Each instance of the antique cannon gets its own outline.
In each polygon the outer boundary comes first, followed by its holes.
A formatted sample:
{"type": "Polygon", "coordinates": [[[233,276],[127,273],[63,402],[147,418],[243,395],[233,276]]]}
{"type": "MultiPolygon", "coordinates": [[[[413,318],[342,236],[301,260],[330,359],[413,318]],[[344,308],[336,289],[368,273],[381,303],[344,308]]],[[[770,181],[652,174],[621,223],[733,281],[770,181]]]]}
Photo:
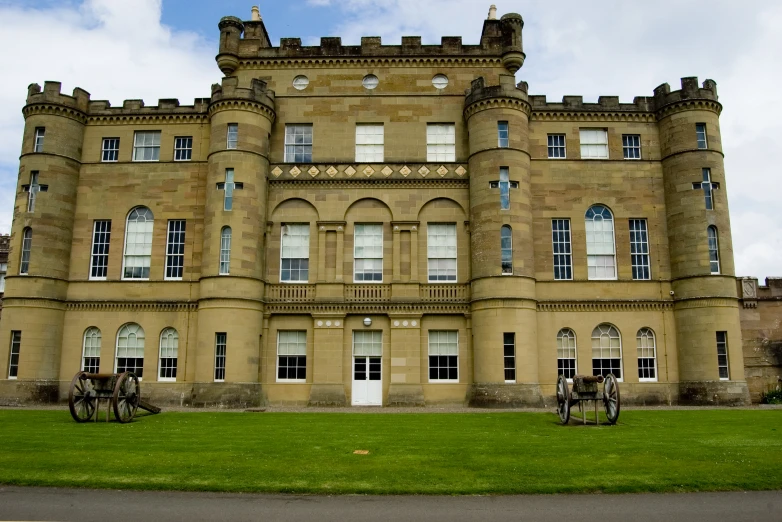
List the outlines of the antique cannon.
{"type": "Polygon", "coordinates": [[[106,420],[109,421],[109,406],[113,407],[116,420],[122,423],[130,422],[136,414],[137,409],[141,408],[152,413],[160,413],[160,409],[141,399],[139,380],[133,372],[127,372],[116,374],[101,374],[82,372],[77,373],[72,380],[69,392],[69,407],[72,417],[78,422],[88,422],[94,415],[97,422],[98,417],[96,413],[99,409],[101,400],[106,401],[106,420]]]}
{"type": "Polygon", "coordinates": [[[559,375],[556,388],[558,411],[562,424],[567,424],[569,420],[571,407],[577,404],[582,411],[583,421],[586,425],[586,401],[594,401],[596,423],[599,424],[598,409],[598,401],[603,402],[607,419],[610,424],[616,424],[620,410],[620,397],[618,383],[616,377],[610,373],[606,377],[596,376],[574,375],[573,380],[573,391],[569,391],[567,380],[563,375],[559,375]],[[599,392],[598,385],[603,383],[603,391],[599,392]]]}

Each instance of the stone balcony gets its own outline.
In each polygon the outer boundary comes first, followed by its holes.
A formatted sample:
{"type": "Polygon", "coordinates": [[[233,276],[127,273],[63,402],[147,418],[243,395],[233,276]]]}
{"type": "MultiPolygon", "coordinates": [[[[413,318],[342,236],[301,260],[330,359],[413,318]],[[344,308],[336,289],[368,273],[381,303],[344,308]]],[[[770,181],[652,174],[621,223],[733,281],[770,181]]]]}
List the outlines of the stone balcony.
{"type": "Polygon", "coordinates": [[[401,302],[432,303],[468,303],[470,299],[470,284],[431,284],[409,283],[375,284],[360,284],[318,283],[316,284],[274,284],[266,286],[265,300],[270,303],[300,303],[333,302],[356,303],[401,302]]]}

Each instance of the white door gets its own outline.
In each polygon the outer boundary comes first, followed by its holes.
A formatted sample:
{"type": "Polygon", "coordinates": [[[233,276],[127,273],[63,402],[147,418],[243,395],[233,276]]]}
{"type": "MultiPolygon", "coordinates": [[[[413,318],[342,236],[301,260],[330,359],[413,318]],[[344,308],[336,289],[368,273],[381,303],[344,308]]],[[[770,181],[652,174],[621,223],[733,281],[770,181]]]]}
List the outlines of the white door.
{"type": "Polygon", "coordinates": [[[353,370],[352,393],[352,405],[368,406],[373,405],[382,406],[382,331],[354,331],[353,340],[353,370]]]}

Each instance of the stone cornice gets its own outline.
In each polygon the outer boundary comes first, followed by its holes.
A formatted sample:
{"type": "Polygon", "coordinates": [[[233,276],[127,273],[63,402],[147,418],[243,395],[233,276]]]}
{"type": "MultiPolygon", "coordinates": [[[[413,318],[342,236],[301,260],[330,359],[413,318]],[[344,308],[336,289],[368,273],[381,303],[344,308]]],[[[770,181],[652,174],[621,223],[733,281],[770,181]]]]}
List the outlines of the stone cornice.
{"type": "Polygon", "coordinates": [[[718,116],[721,114],[722,106],[719,102],[706,99],[684,99],[686,100],[677,101],[661,107],[656,113],[657,121],[661,120],[667,117],[680,112],[696,110],[701,111],[709,111],[713,112],[718,116]]]}
{"type": "Polygon", "coordinates": [[[367,67],[444,67],[496,67],[504,69],[501,57],[431,57],[421,56],[419,57],[313,57],[303,58],[299,57],[291,58],[241,58],[239,69],[248,69],[291,68],[296,69],[304,68],[367,67]]]}
{"type": "Polygon", "coordinates": [[[628,112],[608,111],[604,112],[590,111],[556,110],[550,110],[542,111],[533,109],[531,114],[530,121],[576,121],[599,122],[628,122],[655,123],[657,120],[654,113],[648,112],[628,112]]]}
{"type": "Polygon", "coordinates": [[[68,118],[83,124],[87,123],[87,115],[81,111],[68,107],[60,105],[48,103],[33,103],[35,104],[26,105],[22,110],[25,119],[33,115],[46,115],[64,117],[68,118]]]}
{"type": "Polygon", "coordinates": [[[665,161],[665,160],[682,154],[691,153],[701,153],[706,152],[718,154],[724,158],[724,153],[720,151],[713,149],[684,149],[686,150],[681,150],[667,155],[661,158],[661,161],[665,161]]]}
{"type": "Polygon", "coordinates": [[[677,300],[674,304],[674,310],[705,308],[717,308],[721,307],[734,308],[738,308],[739,298],[730,298],[712,297],[708,298],[702,297],[692,298],[677,300]]]}
{"type": "Polygon", "coordinates": [[[673,302],[669,301],[538,301],[537,306],[537,312],[606,312],[629,311],[669,311],[673,309],[673,302]]]}
{"type": "Polygon", "coordinates": [[[492,109],[512,109],[519,110],[530,116],[532,110],[529,102],[520,98],[500,97],[495,98],[481,99],[470,104],[464,110],[464,116],[466,120],[476,113],[492,109]]]}
{"type": "Polygon", "coordinates": [[[345,187],[349,188],[368,189],[382,187],[407,188],[430,188],[435,187],[442,188],[469,189],[469,180],[449,180],[433,179],[429,180],[415,179],[407,181],[401,180],[374,180],[370,181],[364,180],[301,180],[297,181],[293,180],[281,180],[269,179],[269,184],[283,188],[297,188],[319,186],[326,184],[333,188],[345,187]]]}
{"type": "Polygon", "coordinates": [[[159,312],[182,311],[195,311],[199,308],[197,303],[179,302],[109,302],[87,301],[72,301],[67,303],[67,311],[144,311],[159,312]]]}
{"type": "Polygon", "coordinates": [[[321,303],[269,303],[265,309],[267,314],[351,314],[454,314],[467,315],[471,312],[468,304],[431,303],[321,303]]]}
{"type": "Polygon", "coordinates": [[[202,112],[201,113],[181,114],[124,114],[120,113],[115,115],[89,115],[87,119],[88,124],[93,125],[108,125],[129,124],[133,125],[154,124],[201,124],[209,122],[209,114],[202,112]]]}
{"type": "Polygon", "coordinates": [[[273,123],[276,118],[276,114],[274,110],[267,105],[261,102],[244,99],[228,99],[213,102],[209,107],[209,113],[210,117],[218,112],[231,110],[232,111],[245,111],[260,114],[266,117],[273,123]]]}

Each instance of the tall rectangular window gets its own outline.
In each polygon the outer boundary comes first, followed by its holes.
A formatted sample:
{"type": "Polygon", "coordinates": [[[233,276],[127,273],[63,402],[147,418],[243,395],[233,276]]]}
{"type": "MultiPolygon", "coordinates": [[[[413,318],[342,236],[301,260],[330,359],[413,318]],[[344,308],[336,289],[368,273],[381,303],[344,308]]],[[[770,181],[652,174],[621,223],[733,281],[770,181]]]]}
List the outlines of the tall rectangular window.
{"type": "Polygon", "coordinates": [[[232,229],[229,227],[223,227],[221,231],[220,258],[219,267],[219,275],[228,275],[230,272],[230,255],[231,251],[232,229]]]}
{"type": "Polygon", "coordinates": [[[552,219],[552,238],[553,254],[554,280],[570,280],[573,278],[572,273],[572,255],[571,244],[570,219],[552,219]]]}
{"type": "Polygon", "coordinates": [[[356,224],[354,228],[354,282],[382,282],[383,276],[383,226],[379,224],[356,224]]]}
{"type": "Polygon", "coordinates": [[[547,139],[548,159],[566,159],[566,145],[565,134],[548,134],[547,139]]]}
{"type": "Polygon", "coordinates": [[[11,379],[17,379],[18,371],[21,343],[21,331],[11,331],[11,343],[8,378],[11,379]]]}
{"type": "Polygon", "coordinates": [[[498,121],[498,147],[503,148],[509,147],[509,125],[507,121],[498,121]]]}
{"type": "Polygon", "coordinates": [[[301,382],[305,382],[306,378],[306,331],[278,331],[278,339],[277,348],[278,360],[277,369],[277,381],[301,382]]]}
{"type": "Polygon", "coordinates": [[[650,279],[650,262],[647,223],[646,219],[629,219],[630,239],[630,248],[633,280],[646,280],[650,279]]]}
{"type": "Polygon", "coordinates": [[[456,224],[449,224],[427,223],[427,230],[428,282],[455,282],[457,278],[457,249],[456,224]]]}
{"type": "Polygon", "coordinates": [[[27,275],[29,272],[29,265],[31,253],[32,229],[28,227],[23,230],[21,255],[20,262],[20,275],[27,275]]]}
{"type": "Polygon", "coordinates": [[[186,136],[182,137],[175,137],[174,152],[174,161],[190,161],[192,158],[192,148],[193,138],[190,136],[186,136]]]}
{"type": "Polygon", "coordinates": [[[90,265],[90,274],[89,278],[92,280],[105,280],[107,276],[107,271],[109,254],[111,227],[111,220],[96,220],[94,223],[90,265]]]}
{"type": "Polygon", "coordinates": [[[161,131],[136,131],[134,137],[134,142],[133,161],[159,161],[160,143],[161,131]]]}
{"type": "Polygon", "coordinates": [[[215,363],[214,380],[217,382],[223,382],[225,379],[226,357],[227,353],[227,333],[223,332],[221,333],[216,333],[215,338],[215,363]]]}
{"type": "Polygon", "coordinates": [[[39,171],[31,171],[30,182],[28,189],[28,201],[27,212],[34,212],[37,195],[41,188],[38,181],[39,177],[39,171]]]}
{"type": "Polygon", "coordinates": [[[118,162],[120,138],[103,138],[102,142],[101,159],[102,162],[118,162]]]}
{"type": "Polygon", "coordinates": [[[455,124],[427,124],[427,161],[432,162],[455,162],[455,124]]]}
{"type": "Polygon", "coordinates": [[[574,332],[569,328],[563,328],[558,332],[557,339],[557,363],[558,375],[562,375],[569,380],[575,376],[577,371],[577,356],[576,337],[574,332]]]}
{"type": "Polygon", "coordinates": [[[710,269],[710,274],[720,274],[719,248],[717,228],[712,225],[707,228],[708,246],[709,251],[710,269]]]}
{"type": "Polygon", "coordinates": [[[35,127],[34,148],[34,152],[38,153],[43,152],[43,147],[45,135],[45,127],[35,127]]]}
{"type": "Polygon", "coordinates": [[[183,273],[185,240],[186,224],[186,220],[168,220],[168,226],[166,256],[166,264],[165,279],[174,280],[181,280],[183,273]]]}
{"type": "Polygon", "coordinates": [[[280,280],[283,282],[308,282],[309,248],[310,227],[309,224],[283,224],[282,228],[281,247],[281,265],[280,280]]]}
{"type": "Polygon", "coordinates": [[[499,183],[501,210],[506,210],[510,209],[510,190],[509,171],[508,167],[500,167],[500,178],[499,183]]]}
{"type": "Polygon", "coordinates": [[[227,126],[226,149],[236,149],[238,145],[238,123],[229,123],[227,126]]]}
{"type": "Polygon", "coordinates": [[[608,159],[609,155],[608,148],[607,131],[604,129],[580,129],[580,137],[581,159],[608,159]]]}
{"type": "Polygon", "coordinates": [[[710,175],[710,168],[702,168],[702,180],[701,187],[704,193],[705,203],[705,208],[708,210],[714,210],[713,197],[713,191],[712,193],[713,186],[710,175]]]}
{"type": "Polygon", "coordinates": [[[640,135],[622,135],[623,145],[623,155],[624,159],[641,159],[641,154],[640,135]]]}
{"type": "Polygon", "coordinates": [[[728,346],[727,343],[727,331],[718,331],[716,334],[717,345],[718,367],[720,380],[729,380],[728,346]]]}
{"type": "Polygon", "coordinates": [[[437,331],[433,330],[429,332],[429,382],[458,382],[458,331],[437,331]]]}
{"type": "Polygon", "coordinates": [[[506,383],[513,383],[516,379],[515,354],[515,333],[511,332],[506,332],[503,334],[504,356],[504,375],[506,383]]]}
{"type": "Polygon", "coordinates": [[[356,124],[356,149],[355,154],[356,162],[367,163],[380,162],[384,162],[384,128],[383,124],[356,124]]]}
{"type": "Polygon", "coordinates": [[[706,149],[708,148],[706,128],[706,123],[696,123],[696,129],[697,149],[706,149]]]}
{"type": "Polygon", "coordinates": [[[5,280],[7,272],[7,263],[3,262],[0,262],[0,294],[4,293],[5,284],[5,280]]]}
{"type": "Polygon", "coordinates": [[[294,125],[286,125],[285,130],[285,150],[284,159],[286,163],[308,163],[312,161],[313,133],[313,128],[312,124],[296,124],[294,125]]]}

